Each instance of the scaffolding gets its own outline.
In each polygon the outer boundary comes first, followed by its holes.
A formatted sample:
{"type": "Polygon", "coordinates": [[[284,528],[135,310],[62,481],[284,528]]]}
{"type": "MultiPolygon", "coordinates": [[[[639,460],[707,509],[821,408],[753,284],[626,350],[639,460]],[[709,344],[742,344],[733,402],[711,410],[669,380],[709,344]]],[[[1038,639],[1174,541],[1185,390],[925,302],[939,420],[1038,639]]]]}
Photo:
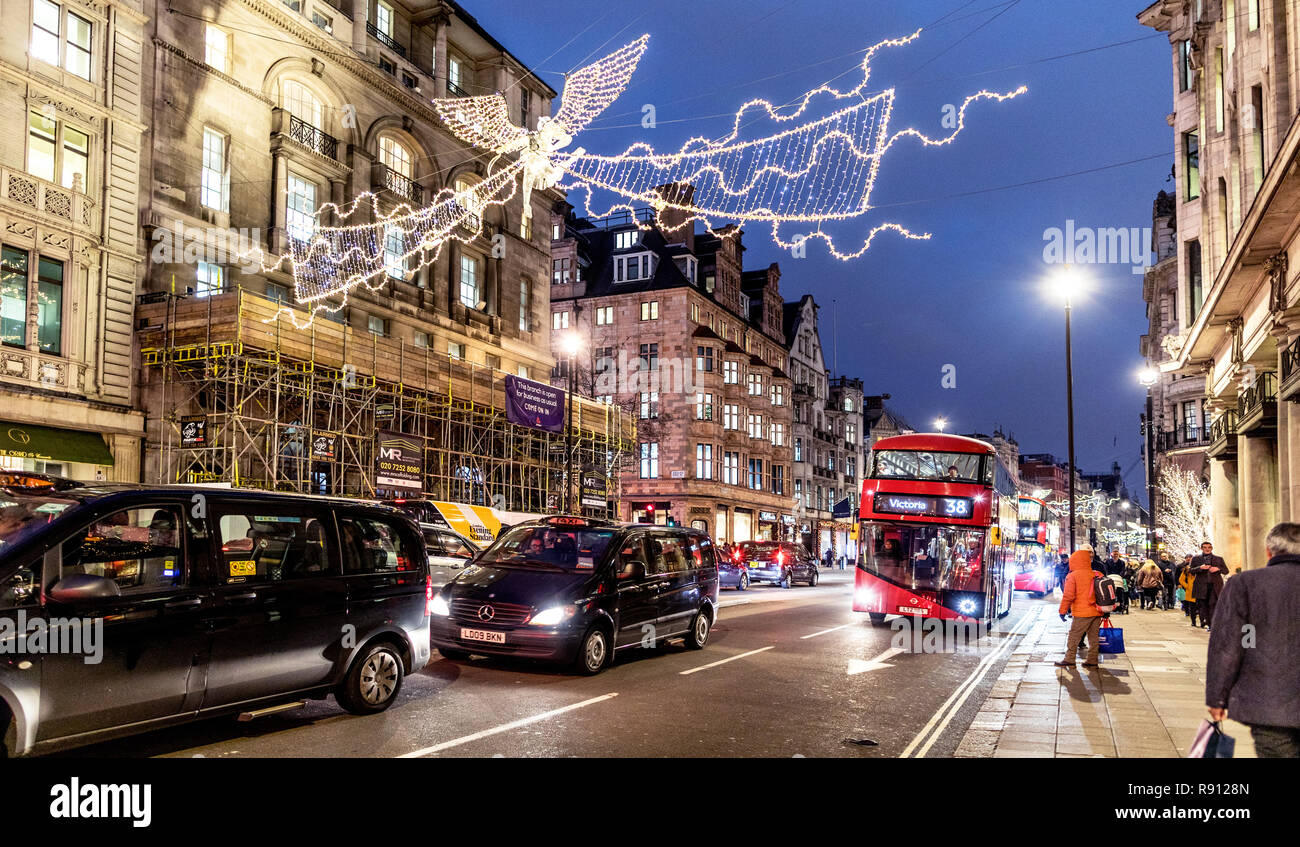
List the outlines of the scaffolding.
{"type": "MultiPolygon", "coordinates": [[[[146,464],[149,480],[161,483],[227,483],[239,487],[370,498],[384,494],[375,484],[376,433],[396,431],[423,444],[424,494],[432,498],[527,512],[558,511],[565,482],[564,436],[513,424],[507,420],[504,375],[493,369],[321,318],[302,330],[280,312],[282,305],[251,292],[239,289],[202,298],[146,294],[137,306],[143,399],[150,413],[146,464]],[[203,423],[182,438],[184,424],[203,423]]],[[[634,421],[624,409],[581,398],[574,398],[574,471],[605,476],[609,500],[617,500],[620,467],[635,443],[634,421]]]]}

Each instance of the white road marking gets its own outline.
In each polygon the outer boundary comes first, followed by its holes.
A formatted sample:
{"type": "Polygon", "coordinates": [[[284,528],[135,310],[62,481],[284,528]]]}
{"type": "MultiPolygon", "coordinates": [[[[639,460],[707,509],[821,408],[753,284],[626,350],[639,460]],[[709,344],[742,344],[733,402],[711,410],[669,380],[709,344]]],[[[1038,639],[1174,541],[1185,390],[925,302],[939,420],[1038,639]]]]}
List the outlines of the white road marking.
{"type": "Polygon", "coordinates": [[[849,623],[820,631],[807,635],[801,637],[801,640],[804,640],[816,637],[836,631],[854,625],[849,623]]]}
{"type": "MultiPolygon", "coordinates": [[[[1037,617],[1031,613],[1024,616],[995,650],[985,657],[972,672],[954,691],[900,755],[900,758],[915,757],[924,757],[996,661],[1009,650],[1017,635],[1021,635],[1037,617]],[[916,749],[929,737],[919,751],[916,749]]],[[[1052,609],[1044,609],[1043,614],[1049,613],[1052,609]]]]}
{"type": "Polygon", "coordinates": [[[766,647],[744,653],[681,672],[679,675],[687,675],[708,669],[736,660],[750,656],[773,649],[775,645],[766,647]]]}
{"type": "Polygon", "coordinates": [[[484,738],[548,719],[555,716],[614,698],[618,693],[611,693],[505,724],[398,756],[397,758],[419,758],[484,738]]]}
{"type": "Polygon", "coordinates": [[[733,606],[748,604],[752,603],[754,601],[746,599],[748,600],[743,600],[731,601],[723,603],[719,603],[719,607],[722,608],[733,606]]]}
{"type": "Polygon", "coordinates": [[[848,664],[847,675],[854,675],[882,668],[894,667],[887,660],[898,654],[906,652],[904,648],[891,648],[874,658],[866,661],[851,659],[848,664]]]}

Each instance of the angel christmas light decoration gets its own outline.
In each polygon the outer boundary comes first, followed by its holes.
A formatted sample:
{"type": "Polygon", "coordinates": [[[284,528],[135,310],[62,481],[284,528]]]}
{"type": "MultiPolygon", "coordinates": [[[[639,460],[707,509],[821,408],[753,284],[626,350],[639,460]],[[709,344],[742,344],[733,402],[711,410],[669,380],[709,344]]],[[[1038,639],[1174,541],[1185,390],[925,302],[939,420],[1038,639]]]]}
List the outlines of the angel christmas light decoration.
{"type": "Polygon", "coordinates": [[[908,238],[929,238],[892,223],[876,224],[853,249],[840,249],[821,225],[861,217],[871,210],[870,197],[884,154],[900,138],[911,137],[926,145],[947,145],[963,130],[966,106],[981,99],[1006,100],[1025,92],[1024,86],[1008,93],[981,91],[964,98],[951,134],[935,139],[911,128],[889,133],[894,88],[867,94],[871,60],[879,49],[907,44],[919,36],[920,30],[906,37],[884,41],[865,51],[861,82],[844,92],[823,84],[782,110],[762,98],[745,103],[735,114],[730,134],[720,139],[691,138],[676,153],[659,153],[640,141],[618,155],[589,154],[583,147],[565,152],[583,130],[624,92],[648,44],[647,34],[565,78],[560,111],[531,131],[512,124],[502,93],[431,101],[436,112],[451,133],[472,147],[493,154],[482,180],[467,188],[445,189],[420,209],[402,204],[384,214],[375,195],[365,194],[342,209],[328,203],[316,211],[314,229],[304,240],[290,239],[290,251],[271,265],[292,268],[297,302],[311,311],[340,308],[350,290],[363,283],[374,290],[385,283],[394,264],[408,270],[431,263],[450,240],[469,241],[481,233],[483,210],[522,195],[524,217],[531,217],[531,192],[556,187],[585,197],[587,211],[600,218],[619,210],[653,208],[662,227],[669,210],[677,228],[699,222],[711,229],[754,222],[769,223],[775,243],[788,249],[818,238],[840,260],[862,256],[879,232],[890,230],[908,238]],[[817,119],[807,115],[818,98],[848,102],[817,119]],[[775,129],[756,138],[745,138],[743,130],[759,121],[771,122],[775,129]],[[602,212],[594,209],[596,192],[613,194],[614,202],[602,212]],[[367,201],[372,206],[368,222],[348,224],[367,201]],[[690,185],[693,192],[665,192],[667,185],[690,185]],[[805,230],[784,236],[782,226],[805,230]],[[334,223],[322,224],[326,210],[334,223]]]}

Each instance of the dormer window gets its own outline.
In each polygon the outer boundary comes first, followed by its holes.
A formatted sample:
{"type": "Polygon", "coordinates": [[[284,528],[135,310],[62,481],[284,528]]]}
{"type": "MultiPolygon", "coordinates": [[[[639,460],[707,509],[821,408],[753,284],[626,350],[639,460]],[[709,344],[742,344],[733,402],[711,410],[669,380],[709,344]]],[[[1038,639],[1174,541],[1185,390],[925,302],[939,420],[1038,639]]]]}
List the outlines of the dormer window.
{"type": "Polygon", "coordinates": [[[648,252],[615,258],[614,279],[615,283],[651,279],[654,273],[655,267],[654,258],[648,252]]]}
{"type": "Polygon", "coordinates": [[[635,246],[639,243],[639,230],[630,230],[615,233],[615,250],[629,249],[635,246]]]}
{"type": "Polygon", "coordinates": [[[690,283],[695,284],[697,281],[697,271],[698,263],[694,256],[687,255],[678,257],[675,261],[679,269],[690,283]]]}

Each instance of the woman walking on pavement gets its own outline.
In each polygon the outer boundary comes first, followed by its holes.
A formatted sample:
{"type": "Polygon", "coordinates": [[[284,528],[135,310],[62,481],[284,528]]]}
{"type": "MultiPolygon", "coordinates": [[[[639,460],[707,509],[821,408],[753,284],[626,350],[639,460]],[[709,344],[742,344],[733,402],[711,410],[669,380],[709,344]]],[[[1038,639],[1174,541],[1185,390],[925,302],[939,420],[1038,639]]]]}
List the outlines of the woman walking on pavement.
{"type": "Polygon", "coordinates": [[[1156,609],[1156,596],[1165,581],[1160,569],[1152,559],[1146,559],[1144,565],[1138,572],[1136,580],[1142,592],[1142,609],[1156,609]]]}

